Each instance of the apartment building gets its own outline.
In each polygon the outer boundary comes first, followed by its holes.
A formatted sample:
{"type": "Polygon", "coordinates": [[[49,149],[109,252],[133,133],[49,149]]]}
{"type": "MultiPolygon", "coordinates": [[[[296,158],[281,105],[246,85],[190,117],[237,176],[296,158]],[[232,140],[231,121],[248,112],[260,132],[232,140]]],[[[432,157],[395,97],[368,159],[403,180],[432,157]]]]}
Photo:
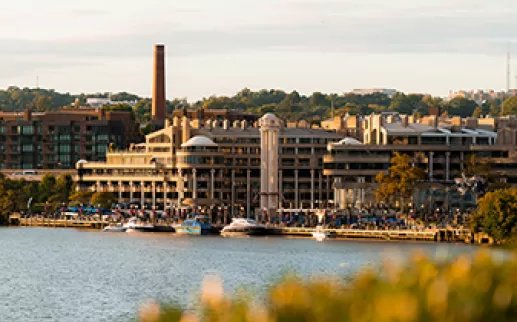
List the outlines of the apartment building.
{"type": "Polygon", "coordinates": [[[128,147],[130,143],[138,142],[140,138],[137,125],[131,113],[120,111],[106,111],[102,109],[84,108],[75,109],[69,108],[63,108],[57,111],[37,113],[27,110],[22,113],[10,112],[0,112],[0,156],[1,160],[0,167],[4,169],[73,169],[77,161],[81,159],[104,161],[109,144],[123,148],[128,147]]]}

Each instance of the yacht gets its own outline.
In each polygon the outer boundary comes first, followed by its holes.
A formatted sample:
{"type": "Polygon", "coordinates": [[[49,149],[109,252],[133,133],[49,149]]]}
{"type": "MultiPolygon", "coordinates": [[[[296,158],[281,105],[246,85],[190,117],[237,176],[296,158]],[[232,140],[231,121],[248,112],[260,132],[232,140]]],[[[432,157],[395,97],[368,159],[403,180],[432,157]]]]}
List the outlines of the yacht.
{"type": "Polygon", "coordinates": [[[122,224],[118,224],[116,225],[110,225],[103,228],[103,232],[126,232],[127,228],[127,227],[120,225],[122,224]]]}
{"type": "Polygon", "coordinates": [[[316,229],[312,233],[313,238],[314,238],[318,241],[322,241],[330,237],[330,235],[329,233],[324,231],[322,226],[317,226],[316,229]]]}
{"type": "Polygon", "coordinates": [[[132,217],[124,226],[122,226],[126,228],[126,232],[130,233],[133,232],[154,232],[155,230],[155,226],[151,224],[146,224],[138,221],[137,217],[132,217]]]}
{"type": "Polygon", "coordinates": [[[208,234],[212,232],[212,227],[207,216],[198,215],[193,218],[195,219],[187,219],[181,224],[174,226],[175,231],[179,234],[200,235],[208,234]]]}
{"type": "Polygon", "coordinates": [[[224,227],[221,231],[221,236],[245,235],[266,235],[266,226],[259,224],[254,220],[245,218],[233,218],[232,223],[224,227]]]}
{"type": "Polygon", "coordinates": [[[140,222],[137,217],[132,217],[134,218],[129,219],[127,223],[122,226],[127,230],[124,231],[129,232],[173,232],[175,231],[173,227],[169,225],[157,225],[146,223],[140,222]]]}

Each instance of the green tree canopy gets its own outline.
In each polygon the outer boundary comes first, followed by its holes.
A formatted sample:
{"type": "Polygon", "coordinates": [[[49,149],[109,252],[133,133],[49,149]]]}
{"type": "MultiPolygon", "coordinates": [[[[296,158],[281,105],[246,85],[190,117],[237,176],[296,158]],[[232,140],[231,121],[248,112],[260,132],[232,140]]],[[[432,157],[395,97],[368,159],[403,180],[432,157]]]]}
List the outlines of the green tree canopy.
{"type": "Polygon", "coordinates": [[[69,196],[69,199],[73,204],[78,205],[85,205],[89,204],[92,198],[93,192],[89,191],[79,191],[74,193],[69,196]]]}
{"type": "Polygon", "coordinates": [[[508,188],[489,192],[479,199],[477,209],[472,220],[472,227],[474,231],[487,233],[488,235],[501,242],[517,241],[517,188],[508,188]]]}
{"type": "Polygon", "coordinates": [[[90,202],[92,205],[96,206],[100,205],[100,207],[105,208],[111,208],[112,204],[118,203],[117,202],[117,197],[111,192],[94,192],[92,196],[90,202]]]}
{"type": "Polygon", "coordinates": [[[463,117],[468,117],[472,116],[478,105],[475,101],[471,100],[461,97],[455,97],[443,106],[446,111],[447,111],[448,115],[455,115],[463,117]]]}

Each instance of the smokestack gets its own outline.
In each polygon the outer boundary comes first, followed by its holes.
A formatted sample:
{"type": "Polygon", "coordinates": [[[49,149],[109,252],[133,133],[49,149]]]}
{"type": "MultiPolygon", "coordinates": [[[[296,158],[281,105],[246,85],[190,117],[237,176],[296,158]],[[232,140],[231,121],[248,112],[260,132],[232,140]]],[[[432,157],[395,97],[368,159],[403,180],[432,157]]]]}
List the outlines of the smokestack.
{"type": "Polygon", "coordinates": [[[165,99],[165,49],[164,45],[155,45],[154,50],[154,73],[153,86],[152,109],[152,121],[158,121],[163,122],[165,119],[166,102],[165,99]]]}

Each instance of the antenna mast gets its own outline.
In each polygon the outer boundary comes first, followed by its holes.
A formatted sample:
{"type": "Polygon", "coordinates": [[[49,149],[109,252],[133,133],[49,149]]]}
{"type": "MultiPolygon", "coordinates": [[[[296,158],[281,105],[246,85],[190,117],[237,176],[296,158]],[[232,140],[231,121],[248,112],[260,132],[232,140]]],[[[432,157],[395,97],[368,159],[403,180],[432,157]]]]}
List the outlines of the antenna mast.
{"type": "Polygon", "coordinates": [[[511,60],[510,43],[508,43],[507,61],[507,74],[506,87],[506,91],[508,95],[510,88],[510,84],[511,70],[510,72],[511,65],[510,67],[511,60]]]}

